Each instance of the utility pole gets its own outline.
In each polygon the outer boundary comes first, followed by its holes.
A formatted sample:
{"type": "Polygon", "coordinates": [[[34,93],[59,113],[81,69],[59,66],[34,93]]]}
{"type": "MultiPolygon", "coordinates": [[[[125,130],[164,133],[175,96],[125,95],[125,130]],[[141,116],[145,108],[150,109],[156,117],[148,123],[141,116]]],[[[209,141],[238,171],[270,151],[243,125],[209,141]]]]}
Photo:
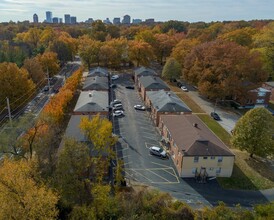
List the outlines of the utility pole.
{"type": "Polygon", "coordinates": [[[12,121],[11,112],[10,108],[9,99],[10,98],[6,97],[7,101],[7,106],[9,117],[10,124],[12,127],[12,121]]]}
{"type": "Polygon", "coordinates": [[[49,77],[48,66],[47,68],[47,74],[48,88],[48,92],[50,95],[50,81],[49,77]]]}

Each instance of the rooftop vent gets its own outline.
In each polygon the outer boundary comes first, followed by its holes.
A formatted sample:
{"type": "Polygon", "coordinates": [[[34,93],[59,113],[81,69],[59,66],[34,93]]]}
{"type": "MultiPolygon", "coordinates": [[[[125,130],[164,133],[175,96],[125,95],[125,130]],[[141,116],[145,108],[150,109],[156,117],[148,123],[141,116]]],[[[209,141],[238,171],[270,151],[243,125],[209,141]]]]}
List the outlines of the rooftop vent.
{"type": "Polygon", "coordinates": [[[92,97],[92,93],[90,91],[89,96],[90,97],[92,97]]]}
{"type": "Polygon", "coordinates": [[[197,128],[198,128],[198,124],[196,123],[194,123],[193,126],[197,128]]]}

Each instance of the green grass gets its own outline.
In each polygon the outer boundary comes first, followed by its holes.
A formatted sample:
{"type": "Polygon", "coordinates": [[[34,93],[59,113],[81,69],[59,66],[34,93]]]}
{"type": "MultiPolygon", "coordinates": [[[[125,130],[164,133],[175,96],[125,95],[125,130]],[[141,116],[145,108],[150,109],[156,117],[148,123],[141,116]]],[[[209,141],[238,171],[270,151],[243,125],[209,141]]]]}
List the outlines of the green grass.
{"type": "Polygon", "coordinates": [[[214,133],[228,146],[231,146],[230,140],[231,136],[223,127],[208,115],[204,115],[200,114],[202,115],[197,115],[213,132],[214,133]]]}

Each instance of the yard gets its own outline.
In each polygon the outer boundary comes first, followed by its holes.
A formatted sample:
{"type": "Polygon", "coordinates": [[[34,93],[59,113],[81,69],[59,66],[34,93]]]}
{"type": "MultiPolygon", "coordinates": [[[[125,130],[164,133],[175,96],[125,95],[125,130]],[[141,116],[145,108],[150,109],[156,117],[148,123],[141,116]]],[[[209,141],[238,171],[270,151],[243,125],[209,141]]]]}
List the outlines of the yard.
{"type": "Polygon", "coordinates": [[[231,135],[220,125],[207,114],[203,114],[204,112],[188,95],[179,88],[168,83],[172,91],[174,92],[192,109],[193,113],[198,113],[199,118],[229,147],[235,155],[235,162],[232,176],[229,178],[218,178],[218,181],[223,188],[233,189],[256,190],[272,188],[274,187],[274,168],[267,161],[260,158],[250,158],[248,153],[235,149],[231,146],[230,141],[231,135]]]}

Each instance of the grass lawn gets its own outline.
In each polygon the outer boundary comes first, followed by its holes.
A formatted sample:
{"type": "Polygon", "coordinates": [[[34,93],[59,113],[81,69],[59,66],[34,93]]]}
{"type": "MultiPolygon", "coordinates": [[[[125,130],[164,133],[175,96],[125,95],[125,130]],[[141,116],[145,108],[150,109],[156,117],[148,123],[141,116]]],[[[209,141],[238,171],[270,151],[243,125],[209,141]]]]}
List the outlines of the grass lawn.
{"type": "Polygon", "coordinates": [[[200,108],[200,106],[196,104],[197,103],[193,101],[187,94],[187,92],[183,92],[181,89],[176,86],[172,85],[172,83],[167,82],[171,90],[176,93],[177,96],[181,98],[184,103],[191,109],[193,113],[205,113],[205,111],[204,110],[200,108]]]}
{"type": "Polygon", "coordinates": [[[197,115],[213,132],[214,133],[228,146],[230,147],[231,145],[230,141],[231,135],[218,123],[208,115],[204,115],[200,114],[202,115],[197,115]]]}

